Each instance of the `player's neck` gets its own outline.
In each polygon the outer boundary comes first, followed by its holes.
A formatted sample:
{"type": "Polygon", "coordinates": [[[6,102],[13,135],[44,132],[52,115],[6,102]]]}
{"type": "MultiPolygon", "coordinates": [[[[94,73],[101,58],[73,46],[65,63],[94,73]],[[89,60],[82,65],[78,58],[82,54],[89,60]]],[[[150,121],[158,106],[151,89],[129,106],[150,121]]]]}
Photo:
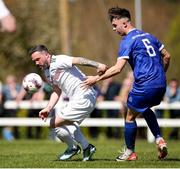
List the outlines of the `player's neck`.
{"type": "Polygon", "coordinates": [[[136,28],[132,26],[128,28],[127,33],[127,34],[132,31],[136,29],[136,28]]]}
{"type": "Polygon", "coordinates": [[[48,54],[46,60],[47,58],[47,62],[49,66],[50,64],[50,63],[52,55],[48,54]]]}

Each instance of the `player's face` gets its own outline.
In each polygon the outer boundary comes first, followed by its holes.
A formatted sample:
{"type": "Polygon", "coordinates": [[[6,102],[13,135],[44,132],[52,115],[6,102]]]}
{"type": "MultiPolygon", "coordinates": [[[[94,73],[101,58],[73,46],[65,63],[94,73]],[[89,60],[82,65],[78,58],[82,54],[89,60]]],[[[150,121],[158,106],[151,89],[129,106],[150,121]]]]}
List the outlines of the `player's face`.
{"type": "Polygon", "coordinates": [[[35,61],[36,67],[37,65],[40,69],[44,69],[48,67],[49,66],[47,58],[48,58],[47,55],[48,55],[47,52],[41,52],[37,51],[35,52],[31,55],[31,58],[34,63],[35,61]]]}
{"type": "Polygon", "coordinates": [[[117,19],[119,18],[114,18],[112,21],[113,31],[117,32],[119,35],[124,36],[126,35],[126,30],[127,24],[126,26],[127,22],[127,19],[125,18],[117,19]]]}
{"type": "Polygon", "coordinates": [[[171,81],[169,85],[171,89],[177,89],[178,87],[178,82],[173,80],[174,81],[171,81]]]}

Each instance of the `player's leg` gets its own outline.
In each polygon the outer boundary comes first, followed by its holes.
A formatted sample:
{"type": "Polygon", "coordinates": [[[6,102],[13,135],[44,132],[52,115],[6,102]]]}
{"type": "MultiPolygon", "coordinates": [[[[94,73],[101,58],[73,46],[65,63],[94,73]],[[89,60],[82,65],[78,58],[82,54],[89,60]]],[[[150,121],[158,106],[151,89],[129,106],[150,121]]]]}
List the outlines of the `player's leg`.
{"type": "Polygon", "coordinates": [[[150,109],[147,109],[143,114],[144,118],[146,121],[151,131],[155,138],[157,146],[158,152],[158,157],[159,159],[163,159],[167,156],[168,152],[167,151],[167,147],[166,143],[163,138],[162,138],[160,129],[159,125],[157,121],[157,119],[154,112],[150,109]]]}
{"type": "Polygon", "coordinates": [[[81,145],[83,149],[87,148],[89,144],[87,140],[83,134],[82,133],[80,129],[80,127],[73,123],[74,124],[68,125],[66,126],[69,131],[74,139],[81,145]]]}
{"type": "Polygon", "coordinates": [[[147,109],[143,114],[144,119],[146,120],[147,124],[155,138],[161,137],[161,133],[159,125],[157,121],[157,119],[154,112],[150,109],[147,109]]]}
{"type": "Polygon", "coordinates": [[[64,108],[61,112],[57,113],[55,118],[51,120],[51,126],[56,127],[60,126],[65,125],[71,135],[71,137],[79,143],[80,143],[83,149],[83,161],[87,161],[90,160],[96,149],[95,148],[93,145],[89,144],[85,137],[83,135],[79,127],[79,126],[72,124],[75,122],[79,123],[80,124],[89,114],[94,108],[95,106],[95,98],[93,97],[89,97],[91,98],[87,99],[87,95],[85,98],[82,98],[69,102],[68,106],[64,108]]]}
{"type": "Polygon", "coordinates": [[[72,137],[70,133],[66,127],[67,126],[60,126],[62,127],[57,127],[53,129],[53,130],[58,138],[62,141],[66,143],[67,144],[69,149],[75,149],[77,148],[77,144],[76,143],[72,137]]]}
{"type": "Polygon", "coordinates": [[[65,120],[58,117],[59,116],[55,116],[51,119],[50,124],[50,126],[54,129],[52,129],[57,137],[62,141],[66,143],[68,147],[65,151],[64,153],[59,156],[59,160],[67,160],[69,159],[76,154],[79,154],[81,150],[79,146],[78,146],[76,141],[73,138],[71,134],[68,129],[64,124],[68,124],[72,122],[70,122],[65,120]]]}
{"type": "Polygon", "coordinates": [[[167,155],[167,147],[166,143],[162,137],[161,134],[160,128],[158,123],[157,118],[155,115],[155,114],[149,107],[157,105],[160,103],[164,95],[166,89],[164,88],[157,88],[153,89],[150,89],[146,91],[147,95],[147,97],[149,105],[147,106],[148,108],[142,113],[150,129],[156,140],[157,147],[158,151],[158,158],[160,159],[164,159],[167,155]]]}
{"type": "Polygon", "coordinates": [[[137,125],[135,119],[139,113],[136,112],[130,109],[128,109],[125,119],[125,129],[124,133],[125,139],[126,148],[122,154],[115,159],[118,161],[132,161],[137,159],[137,154],[135,152],[135,142],[137,131],[137,125]]]}
{"type": "Polygon", "coordinates": [[[95,146],[89,143],[81,131],[79,125],[74,123],[70,125],[65,126],[67,127],[69,131],[77,142],[80,144],[83,150],[83,161],[87,161],[91,160],[92,156],[95,152],[96,150],[95,146]]]}
{"type": "Polygon", "coordinates": [[[135,119],[139,113],[143,112],[146,108],[146,99],[145,101],[146,96],[142,92],[138,93],[133,91],[133,88],[132,90],[128,96],[127,104],[128,110],[126,115],[125,113],[125,129],[124,134],[125,138],[126,148],[125,152],[123,152],[118,158],[117,156],[117,161],[123,161],[132,160],[136,160],[137,158],[137,156],[135,152],[135,142],[137,130],[137,125],[135,119]]]}
{"type": "Polygon", "coordinates": [[[164,95],[166,88],[157,88],[153,89],[153,88],[151,89],[146,89],[146,90],[145,94],[146,92],[145,99],[143,100],[147,100],[146,107],[142,113],[142,114],[148,125],[151,131],[155,138],[157,138],[161,137],[161,133],[159,125],[157,121],[157,118],[155,114],[150,108],[150,107],[160,104],[161,101],[164,95]]]}
{"type": "Polygon", "coordinates": [[[89,94],[88,93],[85,97],[79,98],[76,99],[69,102],[67,107],[64,108],[61,113],[60,113],[57,115],[63,119],[67,119],[65,120],[70,121],[74,123],[66,124],[66,126],[73,137],[82,147],[83,151],[83,161],[86,161],[91,160],[93,154],[95,153],[96,149],[93,145],[88,143],[88,142],[82,133],[80,129],[79,125],[85,118],[89,116],[89,115],[93,110],[95,106],[96,100],[96,99],[93,95],[89,94]],[[77,125],[74,125],[75,124],[77,125]]]}
{"type": "Polygon", "coordinates": [[[130,109],[129,108],[126,116],[125,125],[125,141],[128,149],[130,149],[134,151],[135,147],[135,139],[137,131],[137,125],[135,119],[139,113],[136,112],[130,109]]]}

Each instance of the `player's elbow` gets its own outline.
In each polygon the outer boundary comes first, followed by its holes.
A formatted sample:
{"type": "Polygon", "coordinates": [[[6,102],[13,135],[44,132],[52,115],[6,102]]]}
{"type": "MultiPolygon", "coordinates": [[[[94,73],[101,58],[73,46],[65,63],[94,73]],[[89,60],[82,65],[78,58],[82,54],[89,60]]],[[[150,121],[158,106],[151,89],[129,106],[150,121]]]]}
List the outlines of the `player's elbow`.
{"type": "Polygon", "coordinates": [[[167,51],[166,56],[165,54],[163,60],[164,68],[165,72],[167,72],[170,62],[171,55],[170,57],[170,55],[167,51]]]}
{"type": "Polygon", "coordinates": [[[171,55],[167,52],[164,58],[164,60],[165,64],[169,64],[171,57],[171,55]]]}

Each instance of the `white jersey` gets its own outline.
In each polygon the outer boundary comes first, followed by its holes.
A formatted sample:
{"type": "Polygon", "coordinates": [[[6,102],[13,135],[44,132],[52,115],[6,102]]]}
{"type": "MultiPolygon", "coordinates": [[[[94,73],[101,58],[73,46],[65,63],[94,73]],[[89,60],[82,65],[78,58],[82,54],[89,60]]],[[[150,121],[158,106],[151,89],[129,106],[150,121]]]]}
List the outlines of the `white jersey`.
{"type": "Polygon", "coordinates": [[[2,0],[0,0],[0,19],[1,19],[10,14],[10,12],[7,8],[2,0]]]}
{"type": "Polygon", "coordinates": [[[73,57],[65,55],[52,55],[51,61],[49,69],[46,69],[44,72],[47,79],[52,85],[58,85],[58,86],[67,96],[70,100],[74,98],[78,99],[77,98],[86,94],[91,93],[95,95],[97,95],[96,94],[95,90],[91,87],[88,89],[84,89],[81,87],[85,78],[85,74],[80,71],[77,67],[72,65],[72,63],[73,57]]]}

